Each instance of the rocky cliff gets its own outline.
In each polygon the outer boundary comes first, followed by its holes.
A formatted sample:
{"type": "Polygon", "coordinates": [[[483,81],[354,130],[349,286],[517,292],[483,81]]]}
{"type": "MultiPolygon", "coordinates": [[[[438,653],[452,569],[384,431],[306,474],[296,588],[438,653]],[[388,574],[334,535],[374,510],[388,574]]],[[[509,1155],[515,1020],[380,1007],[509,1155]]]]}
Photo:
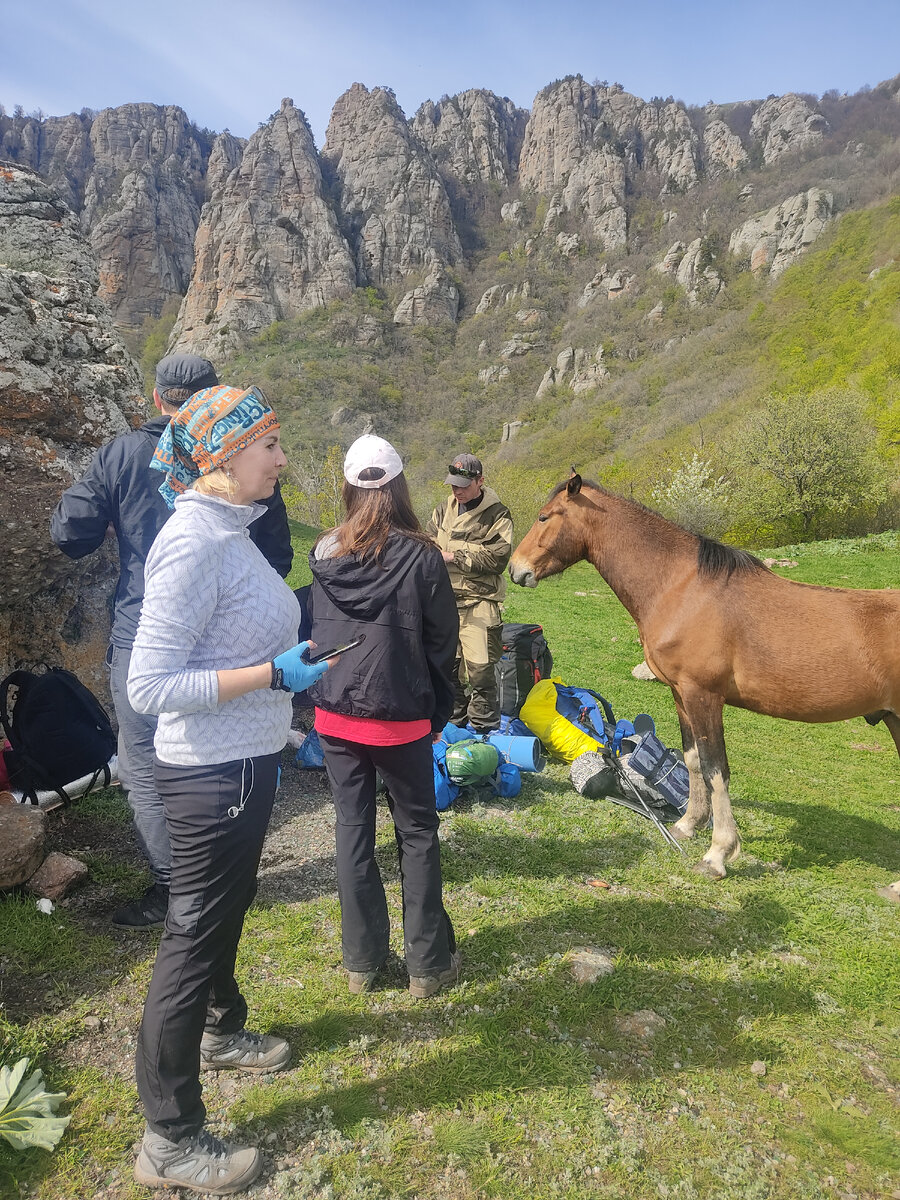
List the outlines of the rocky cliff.
{"type": "Polygon", "coordinates": [[[393,288],[410,280],[417,284],[426,276],[432,281],[431,290],[444,292],[449,309],[455,310],[449,283],[443,283],[445,269],[462,260],[462,249],[454,223],[447,191],[425,146],[411,130],[392,93],[382,88],[370,90],[356,83],[334,104],[322,157],[334,186],[335,203],[341,215],[341,225],[355,258],[359,284],[393,288]]]}
{"type": "Polygon", "coordinates": [[[75,215],[54,189],[32,171],[0,164],[0,447],[4,484],[0,492],[0,523],[4,532],[0,572],[0,675],[21,661],[46,660],[71,667],[102,695],[106,689],[103,661],[109,624],[108,599],[117,571],[114,555],[101,553],[74,565],[49,542],[48,521],[62,491],[83,471],[94,448],[139,420],[142,409],[138,372],[116,335],[107,304],[97,296],[99,277],[96,259],[75,215]]]}
{"type": "Polygon", "coordinates": [[[193,242],[205,193],[205,179],[211,139],[190,122],[181,108],[141,103],[57,118],[0,117],[0,156],[38,171],[80,217],[99,261],[101,296],[107,300],[118,324],[139,326],[147,316],[157,317],[168,299],[185,294],[193,260],[193,242]]]}
{"type": "Polygon", "coordinates": [[[444,180],[463,187],[493,182],[506,186],[515,180],[528,112],[517,107],[509,100],[484,89],[471,89],[435,103],[429,100],[420,107],[410,124],[414,133],[428,149],[444,180]]]}
{"type": "Polygon", "coordinates": [[[173,345],[217,359],[237,346],[240,335],[261,330],[269,324],[351,294],[357,281],[353,259],[323,192],[322,176],[312,135],[303,114],[286,98],[277,113],[251,137],[243,152],[231,135],[224,135],[215,142],[209,165],[210,200],[204,208],[197,234],[193,275],[173,335],[173,345]]]}
{"type": "MultiPolygon", "coordinates": [[[[672,98],[641,99],[616,84],[592,83],[573,75],[539,91],[530,113],[482,88],[427,102],[407,121],[390,89],[354,85],[335,103],[324,149],[318,154],[303,114],[288,100],[247,142],[197,129],[179,107],[136,104],[57,118],[0,115],[0,154],[40,172],[80,217],[100,262],[100,289],[119,324],[134,326],[160,314],[167,301],[186,295],[172,344],[221,357],[273,321],[346,296],[358,285],[385,291],[397,324],[439,324],[458,319],[460,271],[476,258],[485,221],[508,225],[510,252],[538,207],[542,216],[530,235],[573,261],[595,242],[600,250],[627,255],[647,244],[646,210],[658,206],[664,223],[675,218],[676,200],[762,166],[781,170],[793,155],[809,160],[824,149],[831,125],[813,98],[795,94],[692,110],[672,98]],[[633,234],[631,224],[643,204],[644,226],[633,234]]],[[[761,217],[737,239],[744,246],[755,229],[765,244],[750,254],[777,273],[810,243],[811,219],[797,243],[760,225],[761,217]]],[[[717,294],[716,280],[700,282],[682,270],[689,293],[704,302],[717,294]]],[[[707,214],[674,234],[688,248],[706,234],[707,214]]],[[[890,105],[899,93],[896,79],[874,89],[890,105]]],[[[801,219],[794,212],[771,218],[780,229],[801,219]]],[[[526,256],[536,248],[523,232],[526,256]]],[[[687,264],[703,254],[686,253],[687,264]]]]}

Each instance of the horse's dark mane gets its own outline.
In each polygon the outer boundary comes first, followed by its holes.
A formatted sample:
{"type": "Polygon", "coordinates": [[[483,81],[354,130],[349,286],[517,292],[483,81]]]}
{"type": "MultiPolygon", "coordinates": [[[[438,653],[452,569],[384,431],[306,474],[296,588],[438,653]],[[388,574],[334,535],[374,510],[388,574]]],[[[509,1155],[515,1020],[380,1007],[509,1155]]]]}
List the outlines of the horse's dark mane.
{"type": "Polygon", "coordinates": [[[729,578],[735,571],[739,573],[758,569],[767,570],[760,559],[750,553],[707,537],[699,536],[697,563],[699,574],[713,576],[725,573],[729,578]]]}
{"type": "MultiPolygon", "coordinates": [[[[736,572],[740,573],[759,569],[767,570],[760,559],[750,553],[701,535],[696,535],[664,517],[659,513],[630,498],[618,496],[593,480],[582,479],[582,488],[587,488],[622,501],[649,516],[679,531],[697,542],[697,568],[699,574],[713,577],[723,574],[729,577],[736,572]]],[[[550,492],[549,500],[560,494],[568,486],[568,480],[564,480],[550,492]]]]}

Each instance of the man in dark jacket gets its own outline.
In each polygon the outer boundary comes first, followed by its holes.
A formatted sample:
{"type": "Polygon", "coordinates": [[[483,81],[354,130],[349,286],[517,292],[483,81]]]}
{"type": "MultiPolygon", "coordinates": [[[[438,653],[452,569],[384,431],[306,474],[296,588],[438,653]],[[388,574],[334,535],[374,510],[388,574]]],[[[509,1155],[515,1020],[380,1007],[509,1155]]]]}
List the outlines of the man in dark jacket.
{"type": "MultiPolygon", "coordinates": [[[[119,778],[128,793],[138,839],[150,867],[153,882],[142,897],[120,907],[113,915],[113,924],[126,927],[158,927],[163,923],[168,905],[170,853],[162,802],[154,786],[153,761],[156,718],[136,713],[128,702],[126,684],[130,657],[144,594],[144,563],[154,539],[171,512],[158,491],[160,476],[148,466],[164,429],[179,407],[197,391],[219,384],[212,364],[202,357],[177,354],[162,359],[157,366],[153,401],[161,415],[133,431],[116,437],[96,452],[84,476],[64,493],[52,517],[50,529],[52,541],[69,557],[78,559],[98,550],[108,535],[117,538],[120,568],[116,591],[109,653],[110,687],[119,728],[118,758],[119,778]]],[[[283,578],[290,572],[293,554],[284,503],[278,488],[265,503],[268,511],[251,525],[251,536],[263,554],[283,578]]]]}

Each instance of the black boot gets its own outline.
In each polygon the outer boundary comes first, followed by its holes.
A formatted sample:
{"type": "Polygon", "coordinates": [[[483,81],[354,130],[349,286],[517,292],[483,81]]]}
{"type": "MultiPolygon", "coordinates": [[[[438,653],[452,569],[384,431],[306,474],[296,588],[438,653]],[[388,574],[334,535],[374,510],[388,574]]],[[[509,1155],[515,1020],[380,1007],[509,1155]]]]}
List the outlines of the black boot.
{"type": "Polygon", "coordinates": [[[113,925],[125,928],[159,928],[163,926],[167,913],[169,897],[169,888],[155,882],[146,891],[142,897],[127,903],[115,910],[112,916],[113,925]]]}

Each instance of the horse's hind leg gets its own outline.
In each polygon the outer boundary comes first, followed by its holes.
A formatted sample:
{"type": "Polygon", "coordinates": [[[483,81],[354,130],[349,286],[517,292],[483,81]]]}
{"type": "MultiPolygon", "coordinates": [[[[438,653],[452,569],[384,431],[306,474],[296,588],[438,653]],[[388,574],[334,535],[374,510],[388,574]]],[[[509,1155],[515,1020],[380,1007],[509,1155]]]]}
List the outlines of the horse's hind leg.
{"type": "Polygon", "coordinates": [[[736,858],[740,851],[740,839],[733,815],[728,787],[730,776],[724,738],[723,715],[723,701],[702,690],[691,694],[682,694],[685,711],[695,738],[700,770],[711,803],[713,816],[713,834],[710,848],[695,869],[715,879],[725,878],[726,873],[725,863],[736,858]]]}
{"type": "Polygon", "coordinates": [[[893,739],[899,755],[900,755],[900,716],[890,711],[885,711],[881,716],[893,739]]]}
{"type": "Polygon", "coordinates": [[[705,828],[709,822],[711,811],[711,805],[709,791],[700,768],[700,759],[693,730],[677,693],[673,689],[673,697],[680,726],[684,758],[689,774],[689,796],[687,808],[684,815],[672,826],[671,831],[677,839],[690,839],[698,829],[705,828]]]}
{"type": "MultiPolygon", "coordinates": [[[[893,739],[899,755],[900,753],[900,716],[890,711],[882,713],[882,717],[893,739]]],[[[879,895],[896,903],[900,903],[900,880],[877,890],[879,895]]]]}

